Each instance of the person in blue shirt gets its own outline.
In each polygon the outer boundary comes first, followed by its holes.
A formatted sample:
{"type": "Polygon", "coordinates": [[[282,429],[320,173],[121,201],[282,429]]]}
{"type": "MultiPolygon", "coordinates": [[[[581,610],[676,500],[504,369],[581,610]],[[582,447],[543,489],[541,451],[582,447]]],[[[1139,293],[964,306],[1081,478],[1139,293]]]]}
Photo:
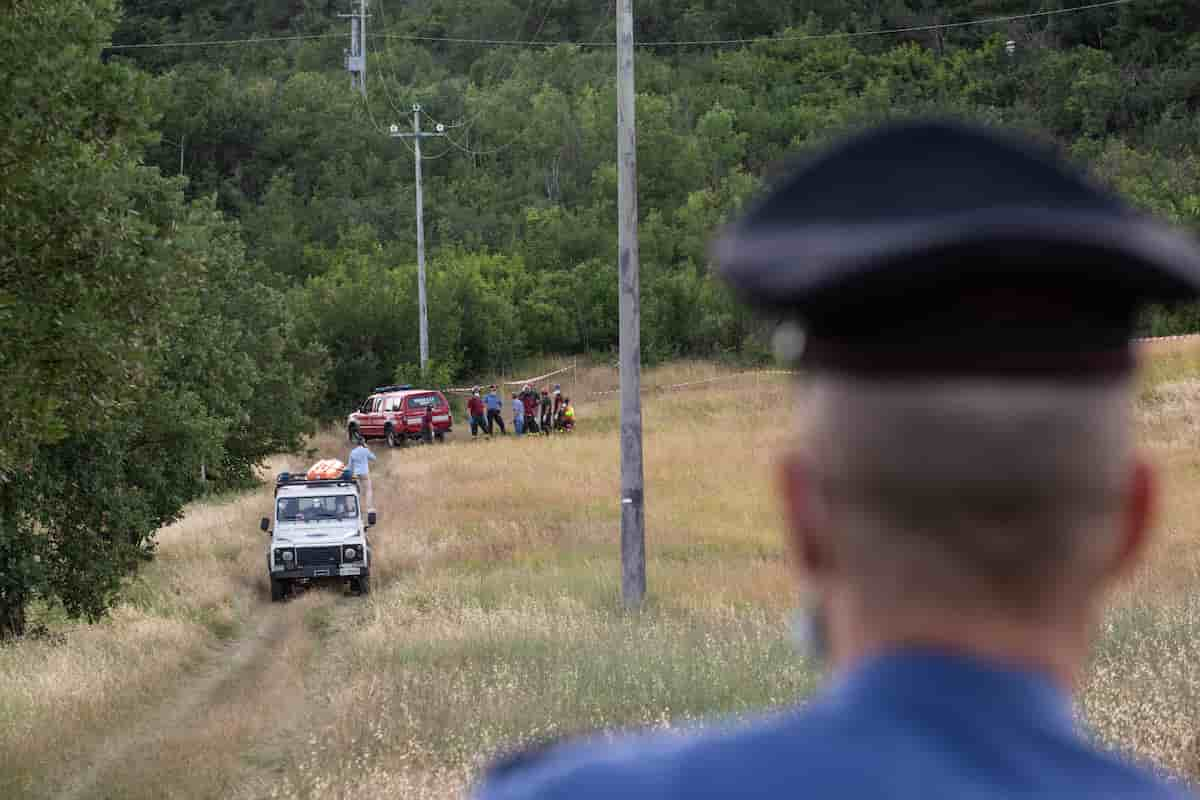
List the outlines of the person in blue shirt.
{"type": "Polygon", "coordinates": [[[512,403],[513,423],[515,434],[519,436],[524,434],[525,430],[525,406],[523,400],[515,391],[512,395],[512,403]]]}
{"type": "Polygon", "coordinates": [[[368,511],[375,508],[373,500],[373,487],[370,475],[369,462],[377,460],[375,454],[367,447],[364,439],[359,435],[356,445],[349,454],[349,467],[352,474],[364,491],[364,498],[368,511]]]}
{"type": "Polygon", "coordinates": [[[776,340],[803,373],[795,415],[797,429],[780,467],[788,544],[804,593],[806,642],[830,667],[826,685],[812,700],[745,723],[719,722],[691,734],[639,734],[550,745],[499,760],[476,787],[479,800],[926,798],[1155,799],[1187,796],[1185,789],[1094,745],[1078,728],[1070,697],[1086,671],[1091,637],[1108,588],[1137,566],[1149,540],[1157,484],[1132,435],[1135,318],[1145,303],[1195,299],[1200,282],[1200,246],[1183,234],[1135,213],[1031,144],[954,122],[909,122],[863,133],[820,155],[783,180],[718,240],[713,251],[721,273],[741,298],[786,324],[776,340]]]}
{"type": "Polygon", "coordinates": [[[499,427],[502,435],[506,435],[506,431],[505,424],[502,417],[502,402],[497,390],[497,386],[493,384],[489,388],[489,392],[485,395],[484,400],[487,412],[487,430],[489,435],[493,435],[495,426],[499,427]]]}

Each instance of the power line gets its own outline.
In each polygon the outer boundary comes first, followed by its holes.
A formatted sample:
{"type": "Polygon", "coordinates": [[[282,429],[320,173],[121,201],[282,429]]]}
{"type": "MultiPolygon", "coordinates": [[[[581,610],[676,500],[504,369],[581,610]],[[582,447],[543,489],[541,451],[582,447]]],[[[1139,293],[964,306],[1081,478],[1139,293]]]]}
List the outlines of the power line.
{"type": "MultiPolygon", "coordinates": [[[[489,155],[495,155],[512,147],[522,136],[518,133],[502,145],[483,151],[476,151],[447,134],[445,138],[452,146],[470,155],[474,158],[489,155]]],[[[547,0],[540,21],[529,44],[534,44],[544,28],[555,0],[547,0]]],[[[463,126],[464,130],[461,136],[469,135],[472,126],[482,115],[487,109],[482,109],[467,120],[454,125],[455,129],[463,126]]],[[[516,69],[516,59],[511,64],[507,78],[496,83],[502,83],[512,76],[516,69]]],[[[534,0],[531,0],[522,27],[528,20],[529,11],[533,8],[534,0]]]]}
{"type": "MultiPolygon", "coordinates": [[[[1020,14],[951,22],[863,31],[719,39],[634,42],[634,46],[643,48],[739,45],[762,43],[812,41],[828,39],[846,39],[952,29],[996,24],[1063,15],[1135,3],[1138,0],[1104,0],[1070,8],[1052,9],[1020,14]]],[[[615,48],[614,42],[555,40],[548,41],[431,36],[379,33],[371,32],[368,37],[420,42],[519,47],[551,47],[563,45],[594,48],[615,48]]],[[[344,34],[311,34],[279,37],[256,37],[236,40],[180,41],[133,44],[109,44],[106,50],[184,47],[224,46],[285,42],[312,39],[341,38],[344,34]]]]}
{"type": "Polygon", "coordinates": [[[179,41],[129,44],[108,44],[105,49],[114,50],[183,47],[231,46],[266,43],[273,43],[320,39],[343,38],[345,34],[307,34],[271,37],[255,37],[243,39],[210,40],[200,41],[179,41]]]}
{"type": "MultiPolygon", "coordinates": [[[[430,161],[439,159],[447,155],[455,148],[474,155],[478,155],[446,134],[442,137],[454,146],[444,148],[440,153],[430,156],[423,156],[423,160],[430,161]]],[[[481,111],[466,120],[447,125],[434,118],[426,112],[425,116],[436,124],[442,124],[442,129],[466,127],[464,134],[468,133],[470,128],[483,112],[481,111]]],[[[539,25],[534,35],[535,40],[544,27],[554,0],[547,0],[539,25]]],[[[522,30],[528,22],[537,0],[530,0],[517,30],[522,30]]],[[[385,79],[383,83],[385,94],[389,103],[397,114],[401,113],[385,79]]],[[[382,24],[387,26],[386,13],[383,0],[378,0],[382,24]]],[[[515,61],[510,67],[507,75],[498,82],[507,81],[515,70],[515,61]]],[[[386,46],[386,39],[391,37],[384,37],[385,41],[383,49],[385,59],[390,56],[386,46]]],[[[410,146],[410,152],[417,158],[418,149],[410,146]]],[[[390,77],[395,81],[394,73],[389,72],[390,77]]],[[[515,139],[506,145],[504,150],[513,143],[515,139]]]]}
{"type": "MultiPolygon", "coordinates": [[[[778,36],[697,40],[655,41],[638,41],[633,45],[640,48],[740,45],[760,43],[808,41],[828,39],[845,39],[930,31],[979,26],[1061,15],[1130,4],[1138,0],[1105,0],[1069,8],[1045,10],[1020,14],[951,22],[864,31],[778,36]]],[[[529,47],[550,47],[564,45],[597,48],[614,48],[616,43],[603,41],[537,41],[443,37],[397,34],[372,34],[382,37],[417,41],[496,46],[529,47]]]]}
{"type": "MultiPolygon", "coordinates": [[[[386,43],[386,37],[384,37],[384,45],[382,49],[384,58],[382,69],[387,70],[383,84],[386,98],[393,111],[398,117],[406,113],[402,111],[396,102],[387,84],[386,77],[390,76],[395,83],[395,73],[389,70],[387,62],[391,58],[386,43]]],[[[382,27],[387,28],[387,21],[384,0],[379,0],[378,4],[382,27]]]]}
{"type": "MultiPolygon", "coordinates": [[[[475,157],[486,155],[493,155],[508,149],[520,138],[519,134],[503,145],[485,152],[478,152],[463,144],[447,134],[445,138],[455,147],[475,157]]],[[[548,19],[554,0],[547,0],[539,23],[528,44],[534,44],[544,28],[548,19]]],[[[470,116],[466,121],[459,121],[453,128],[464,128],[462,136],[467,136],[475,122],[485,113],[486,108],[470,116]]],[[[523,29],[528,21],[536,0],[530,0],[526,13],[519,30],[523,29]]],[[[515,58],[509,66],[507,78],[494,82],[498,85],[508,80],[515,72],[517,63],[515,58]]]]}

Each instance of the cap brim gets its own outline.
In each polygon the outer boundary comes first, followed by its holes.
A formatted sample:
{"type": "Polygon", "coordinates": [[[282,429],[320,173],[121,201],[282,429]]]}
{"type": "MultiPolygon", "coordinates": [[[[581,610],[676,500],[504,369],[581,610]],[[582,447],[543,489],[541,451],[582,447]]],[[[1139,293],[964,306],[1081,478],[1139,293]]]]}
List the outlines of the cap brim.
{"type": "Polygon", "coordinates": [[[932,220],[866,224],[732,227],[714,243],[712,253],[718,270],[744,299],[764,309],[805,314],[833,299],[843,302],[861,292],[887,291],[890,276],[901,275],[908,290],[918,287],[923,273],[930,284],[950,278],[969,279],[972,274],[1042,280],[1052,277],[1079,282],[1082,293],[1102,287],[1124,291],[1132,302],[1170,302],[1194,298],[1200,290],[1200,249],[1192,238],[1151,219],[1131,214],[1119,217],[1110,214],[1000,209],[987,209],[932,220]],[[945,270],[949,258],[961,269],[945,270]],[[907,266],[902,272],[892,269],[899,264],[907,266]]]}

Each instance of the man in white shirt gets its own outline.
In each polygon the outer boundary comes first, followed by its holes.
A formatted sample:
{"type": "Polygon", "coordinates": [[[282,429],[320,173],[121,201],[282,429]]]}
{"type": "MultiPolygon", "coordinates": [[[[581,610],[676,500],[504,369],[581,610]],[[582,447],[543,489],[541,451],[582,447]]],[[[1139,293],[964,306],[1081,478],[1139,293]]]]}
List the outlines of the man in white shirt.
{"type": "Polygon", "coordinates": [[[369,471],[369,462],[376,460],[376,456],[367,448],[364,439],[360,436],[357,441],[357,446],[349,453],[349,464],[352,474],[364,491],[364,498],[368,510],[374,510],[373,489],[369,471]]]}

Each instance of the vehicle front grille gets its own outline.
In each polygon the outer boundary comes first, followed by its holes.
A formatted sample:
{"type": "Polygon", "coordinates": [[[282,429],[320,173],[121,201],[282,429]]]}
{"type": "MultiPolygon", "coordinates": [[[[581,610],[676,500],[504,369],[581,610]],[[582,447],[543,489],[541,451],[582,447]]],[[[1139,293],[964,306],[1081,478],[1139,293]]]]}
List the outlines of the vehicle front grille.
{"type": "Polygon", "coordinates": [[[296,549],[296,558],[298,566],[320,566],[339,565],[340,546],[329,546],[327,547],[301,547],[296,549]]]}

